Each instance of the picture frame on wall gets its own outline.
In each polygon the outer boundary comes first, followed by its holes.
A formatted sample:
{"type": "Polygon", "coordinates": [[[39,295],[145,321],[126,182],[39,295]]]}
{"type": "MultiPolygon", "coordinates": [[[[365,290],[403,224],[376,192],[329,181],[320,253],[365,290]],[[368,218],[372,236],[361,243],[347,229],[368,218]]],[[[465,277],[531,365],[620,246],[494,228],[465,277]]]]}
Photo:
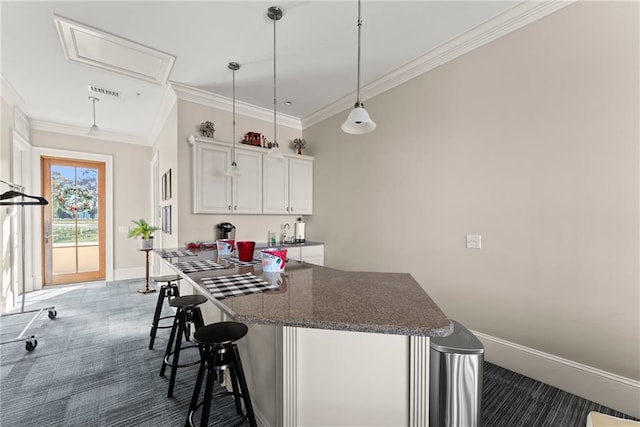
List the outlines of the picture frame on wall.
{"type": "Polygon", "coordinates": [[[170,200],[172,197],[172,170],[170,169],[166,172],[167,178],[166,196],[166,200],[170,200]]]}
{"type": "Polygon", "coordinates": [[[172,199],[172,173],[170,169],[162,175],[161,182],[161,196],[163,201],[172,199]]]}
{"type": "Polygon", "coordinates": [[[167,205],[162,207],[162,231],[167,234],[171,235],[172,233],[172,207],[171,205],[167,205]]]}
{"type": "Polygon", "coordinates": [[[166,200],[166,191],[167,185],[166,178],[166,173],[162,175],[161,182],[161,200],[166,200]]]}

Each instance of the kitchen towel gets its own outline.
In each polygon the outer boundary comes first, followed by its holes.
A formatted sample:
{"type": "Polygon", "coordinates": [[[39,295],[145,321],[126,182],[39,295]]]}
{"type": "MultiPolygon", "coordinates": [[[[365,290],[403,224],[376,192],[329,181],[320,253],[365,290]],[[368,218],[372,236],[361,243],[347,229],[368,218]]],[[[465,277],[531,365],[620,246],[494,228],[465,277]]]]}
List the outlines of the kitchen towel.
{"type": "Polygon", "coordinates": [[[163,258],[179,257],[190,256],[194,256],[195,254],[191,251],[187,249],[156,249],[155,252],[161,256],[163,258]]]}
{"type": "Polygon", "coordinates": [[[220,269],[224,269],[225,267],[211,260],[198,260],[194,261],[177,262],[172,264],[179,269],[184,273],[191,273],[212,270],[220,269]]]}
{"type": "Polygon", "coordinates": [[[267,282],[251,273],[240,274],[203,279],[203,283],[210,292],[214,298],[219,299],[235,296],[239,296],[276,289],[281,285],[267,282]]]}

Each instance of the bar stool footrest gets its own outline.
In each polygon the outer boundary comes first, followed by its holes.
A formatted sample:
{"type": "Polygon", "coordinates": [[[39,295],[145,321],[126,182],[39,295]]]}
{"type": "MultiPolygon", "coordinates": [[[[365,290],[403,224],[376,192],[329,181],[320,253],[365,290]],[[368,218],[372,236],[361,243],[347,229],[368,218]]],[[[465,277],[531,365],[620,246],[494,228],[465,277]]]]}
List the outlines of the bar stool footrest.
{"type": "MultiPolygon", "coordinates": [[[[203,400],[197,404],[195,409],[189,412],[187,417],[189,426],[196,427],[193,421],[193,417],[195,413],[198,409],[202,407],[205,402],[203,400]]],[[[238,415],[240,418],[237,423],[229,427],[237,427],[243,424],[248,418],[248,414],[244,414],[242,415],[238,415]]],[[[230,392],[224,392],[222,393],[213,395],[211,399],[212,401],[216,398],[223,397],[227,395],[234,395],[230,392]]]]}
{"type": "MultiPolygon", "coordinates": [[[[172,351],[164,357],[164,363],[168,366],[172,366],[172,361],[171,357],[175,352],[176,351],[172,351]]],[[[201,363],[201,362],[200,358],[197,361],[181,364],[176,365],[177,368],[180,368],[193,366],[201,363]]],[[[187,349],[193,348],[197,348],[200,346],[196,345],[189,345],[191,346],[181,347],[181,352],[187,349]]]]}

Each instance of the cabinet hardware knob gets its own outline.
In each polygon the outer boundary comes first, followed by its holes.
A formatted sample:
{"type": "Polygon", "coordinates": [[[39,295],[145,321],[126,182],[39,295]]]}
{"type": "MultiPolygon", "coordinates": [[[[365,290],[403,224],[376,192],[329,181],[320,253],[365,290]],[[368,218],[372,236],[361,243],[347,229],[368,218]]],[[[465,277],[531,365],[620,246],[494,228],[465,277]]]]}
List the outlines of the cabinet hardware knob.
{"type": "Polygon", "coordinates": [[[228,208],[229,211],[231,211],[231,205],[229,205],[228,208]]]}

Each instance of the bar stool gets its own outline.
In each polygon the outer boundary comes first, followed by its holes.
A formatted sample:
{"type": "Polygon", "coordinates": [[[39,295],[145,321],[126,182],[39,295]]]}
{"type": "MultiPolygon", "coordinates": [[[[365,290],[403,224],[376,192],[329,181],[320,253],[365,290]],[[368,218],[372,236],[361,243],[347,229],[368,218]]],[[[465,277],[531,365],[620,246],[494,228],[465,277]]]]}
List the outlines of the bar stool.
{"type": "Polygon", "coordinates": [[[179,365],[179,359],[181,350],[198,346],[194,345],[182,347],[182,340],[190,341],[190,324],[193,324],[196,331],[205,325],[200,310],[197,306],[207,301],[207,298],[202,295],[188,295],[174,298],[170,301],[169,305],[177,308],[177,310],[163,360],[160,376],[164,376],[167,366],[171,365],[171,372],[168,392],[167,396],[172,398],[177,369],[197,364],[201,361],[179,365]],[[168,360],[172,358],[171,362],[168,360]]]}
{"type": "Polygon", "coordinates": [[[159,326],[159,321],[165,319],[174,317],[174,315],[161,317],[161,313],[165,298],[169,299],[179,296],[179,286],[178,282],[182,278],[177,275],[168,275],[164,276],[153,277],[154,282],[158,283],[167,282],[161,285],[150,333],[150,340],[149,349],[153,349],[156,336],[157,329],[171,328],[171,325],[163,326],[159,326]]]}
{"type": "Polygon", "coordinates": [[[219,322],[202,327],[195,332],[193,341],[200,345],[201,359],[200,366],[186,421],[184,426],[194,426],[193,416],[198,407],[203,406],[200,426],[207,426],[209,420],[211,400],[215,398],[233,394],[237,413],[242,416],[236,426],[248,420],[251,427],[257,427],[255,416],[251,402],[249,393],[237,346],[234,342],[245,336],[248,330],[247,326],[241,323],[233,322],[219,322]],[[232,392],[225,391],[213,394],[214,381],[223,382],[225,370],[229,370],[229,375],[231,380],[232,392]],[[206,380],[204,396],[202,401],[198,403],[202,384],[205,378],[206,370],[206,380]],[[246,415],[243,413],[240,398],[244,403],[246,415]]]}

